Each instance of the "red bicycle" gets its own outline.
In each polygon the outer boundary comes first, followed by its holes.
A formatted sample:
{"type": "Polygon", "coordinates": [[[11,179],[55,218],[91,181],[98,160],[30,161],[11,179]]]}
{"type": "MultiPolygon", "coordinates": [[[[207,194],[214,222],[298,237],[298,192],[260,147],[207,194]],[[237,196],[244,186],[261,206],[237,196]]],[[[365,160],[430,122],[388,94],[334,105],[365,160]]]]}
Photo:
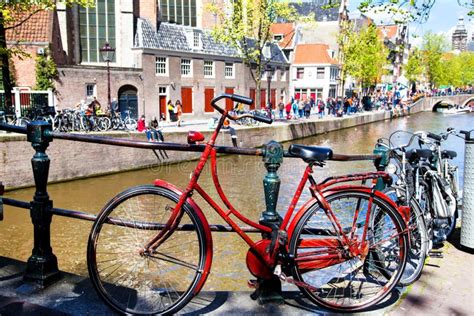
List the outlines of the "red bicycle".
{"type": "MultiPolygon", "coordinates": [[[[345,182],[364,180],[389,179],[385,172],[369,172],[329,178],[317,184],[312,176],[313,168],[324,164],[326,160],[347,160],[356,156],[336,155],[328,148],[297,145],[291,145],[284,156],[303,158],[307,165],[287,211],[279,226],[257,223],[245,217],[234,208],[222,190],[217,173],[217,153],[215,141],[226,118],[237,120],[250,115],[233,116],[215,104],[221,99],[229,98],[236,102],[251,104],[251,99],[235,95],[220,95],[212,101],[213,107],[222,114],[215,130],[207,144],[186,188],[182,190],[164,180],[156,180],[154,184],[129,188],[112,199],[99,214],[93,226],[89,237],[87,258],[90,277],[98,293],[114,310],[129,314],[165,314],[178,312],[201,290],[210,272],[213,253],[211,230],[204,214],[192,198],[193,193],[198,192],[249,246],[246,264],[253,275],[262,280],[278,277],[297,286],[312,302],[334,311],[359,311],[375,305],[385,298],[397,284],[405,267],[408,242],[405,219],[407,210],[396,206],[388,197],[370,187],[350,184],[336,185],[345,182]],[[221,208],[198,183],[201,172],[210,157],[213,183],[226,208],[221,208]],[[256,242],[232,219],[231,215],[262,233],[266,238],[256,242]],[[312,197],[297,211],[296,206],[308,181],[312,197]]],[[[271,118],[252,116],[256,120],[271,124],[271,118]]],[[[192,142],[196,140],[196,134],[190,136],[192,142]]]]}

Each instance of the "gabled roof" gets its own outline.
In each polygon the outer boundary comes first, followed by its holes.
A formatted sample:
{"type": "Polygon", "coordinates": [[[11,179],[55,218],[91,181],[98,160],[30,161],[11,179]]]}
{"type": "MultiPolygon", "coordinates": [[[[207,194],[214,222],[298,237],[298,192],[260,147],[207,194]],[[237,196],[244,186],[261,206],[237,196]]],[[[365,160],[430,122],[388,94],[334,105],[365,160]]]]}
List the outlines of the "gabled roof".
{"type": "Polygon", "coordinates": [[[388,40],[394,39],[397,35],[398,29],[398,25],[380,25],[382,26],[377,26],[377,32],[379,36],[383,39],[390,39],[388,40]]]}
{"type": "MultiPolygon", "coordinates": [[[[7,41],[24,42],[49,42],[50,40],[52,29],[52,11],[43,10],[34,14],[27,20],[22,24],[14,28],[6,30],[6,35],[7,41]]],[[[22,21],[28,17],[30,13],[23,12],[15,17],[15,21],[22,21]]]]}
{"type": "Polygon", "coordinates": [[[331,48],[326,44],[299,44],[296,46],[293,64],[338,64],[337,60],[333,59],[329,54],[328,50],[331,48]]]}
{"type": "MultiPolygon", "coordinates": [[[[217,42],[212,36],[210,32],[197,28],[162,22],[157,32],[153,25],[147,20],[141,18],[137,20],[137,31],[135,35],[134,48],[145,48],[179,52],[186,52],[198,54],[221,56],[239,58],[239,53],[236,48],[221,42],[217,42]],[[189,40],[193,38],[194,32],[199,32],[202,46],[198,49],[191,46],[189,40]]],[[[271,48],[272,62],[283,63],[288,63],[280,48],[275,44],[271,44],[271,48]]],[[[252,45],[253,40],[248,40],[249,45],[252,45]]]]}
{"type": "Polygon", "coordinates": [[[282,35],[283,39],[279,42],[277,43],[282,49],[289,48],[293,48],[294,42],[295,37],[296,27],[295,23],[275,23],[270,26],[270,31],[272,35],[282,35]]]}

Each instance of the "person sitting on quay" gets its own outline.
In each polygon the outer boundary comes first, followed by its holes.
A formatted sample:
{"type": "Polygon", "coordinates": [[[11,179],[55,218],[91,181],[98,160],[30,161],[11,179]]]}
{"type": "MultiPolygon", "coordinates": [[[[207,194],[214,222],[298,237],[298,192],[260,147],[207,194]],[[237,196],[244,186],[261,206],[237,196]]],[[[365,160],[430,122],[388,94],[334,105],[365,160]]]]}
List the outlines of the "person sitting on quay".
{"type": "Polygon", "coordinates": [[[155,115],[153,117],[149,124],[149,129],[151,133],[153,141],[163,142],[164,141],[164,137],[162,132],[159,128],[159,123],[155,115]]]}
{"type": "Polygon", "coordinates": [[[137,131],[141,133],[144,132],[146,135],[147,139],[149,142],[153,141],[151,132],[148,128],[146,124],[145,117],[145,115],[142,115],[138,121],[137,124],[137,131]]]}
{"type": "Polygon", "coordinates": [[[291,119],[291,113],[293,100],[291,100],[286,104],[285,108],[286,114],[286,119],[289,120],[291,119]]]}

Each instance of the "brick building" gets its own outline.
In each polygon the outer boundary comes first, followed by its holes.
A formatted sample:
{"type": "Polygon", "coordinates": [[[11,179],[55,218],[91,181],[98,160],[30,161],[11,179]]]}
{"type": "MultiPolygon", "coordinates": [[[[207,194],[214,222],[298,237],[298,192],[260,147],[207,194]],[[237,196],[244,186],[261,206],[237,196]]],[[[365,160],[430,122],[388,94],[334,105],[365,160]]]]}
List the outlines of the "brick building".
{"type": "MultiPolygon", "coordinates": [[[[85,8],[77,6],[67,7],[59,3],[56,12],[41,12],[48,15],[46,19],[50,36],[44,40],[44,47],[50,47],[49,51],[58,65],[59,76],[56,83],[58,108],[72,107],[81,100],[95,96],[103,105],[107,104],[107,65],[101,58],[100,49],[107,42],[116,49],[114,58],[110,64],[110,85],[112,98],[118,98],[121,110],[128,110],[136,117],[142,114],[149,116],[158,116],[162,113],[166,113],[164,103],[168,100],[182,99],[185,115],[194,118],[205,118],[213,115],[213,111],[209,107],[209,98],[223,92],[231,92],[255,97],[255,84],[251,78],[249,69],[243,63],[236,50],[214,41],[206,29],[212,26],[214,22],[213,17],[204,10],[207,0],[144,0],[97,0],[94,7],[85,8]]],[[[286,80],[289,64],[284,54],[274,43],[271,47],[273,57],[271,65],[276,71],[272,79],[270,92],[266,92],[266,84],[261,90],[274,101],[288,93],[288,80],[286,80]]],[[[25,81],[25,85],[34,86],[34,81],[25,81]]]]}

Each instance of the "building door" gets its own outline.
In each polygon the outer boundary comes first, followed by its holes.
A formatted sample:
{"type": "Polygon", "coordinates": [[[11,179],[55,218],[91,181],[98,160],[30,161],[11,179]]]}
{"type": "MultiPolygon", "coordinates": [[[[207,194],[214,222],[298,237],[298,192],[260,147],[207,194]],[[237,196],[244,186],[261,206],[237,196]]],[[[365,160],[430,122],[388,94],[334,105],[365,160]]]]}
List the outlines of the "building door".
{"type": "Polygon", "coordinates": [[[167,109],[166,105],[167,101],[167,88],[165,87],[159,87],[159,111],[160,119],[161,119],[165,120],[167,115],[167,109]]]}
{"type": "Polygon", "coordinates": [[[261,89],[260,98],[260,107],[261,109],[265,109],[266,107],[266,100],[267,102],[266,97],[267,99],[266,93],[266,89],[261,89]]]}
{"type": "Polygon", "coordinates": [[[121,115],[123,119],[127,116],[127,110],[130,114],[130,118],[138,119],[138,105],[137,90],[134,86],[130,85],[125,85],[120,88],[118,92],[119,98],[119,108],[121,115]]]}
{"type": "Polygon", "coordinates": [[[271,97],[272,108],[275,109],[276,109],[276,89],[271,89],[271,95],[270,99],[271,97]]]}
{"type": "Polygon", "coordinates": [[[210,113],[214,112],[214,108],[212,107],[211,102],[214,97],[214,88],[205,88],[204,92],[205,106],[205,111],[206,113],[210,113]]]}
{"type": "Polygon", "coordinates": [[[182,87],[181,90],[181,100],[183,113],[192,113],[193,111],[193,107],[192,88],[190,87],[182,87]]]}
{"type": "Polygon", "coordinates": [[[250,88],[250,92],[249,96],[253,101],[253,102],[250,106],[250,110],[254,110],[255,108],[255,102],[256,94],[256,90],[252,88],[251,90],[250,88]]]}
{"type": "MultiPolygon", "coordinates": [[[[226,110],[232,110],[234,106],[233,101],[229,99],[226,99],[226,110]]],[[[225,89],[225,93],[228,94],[233,94],[234,92],[234,88],[232,87],[226,87],[225,89]]]]}

